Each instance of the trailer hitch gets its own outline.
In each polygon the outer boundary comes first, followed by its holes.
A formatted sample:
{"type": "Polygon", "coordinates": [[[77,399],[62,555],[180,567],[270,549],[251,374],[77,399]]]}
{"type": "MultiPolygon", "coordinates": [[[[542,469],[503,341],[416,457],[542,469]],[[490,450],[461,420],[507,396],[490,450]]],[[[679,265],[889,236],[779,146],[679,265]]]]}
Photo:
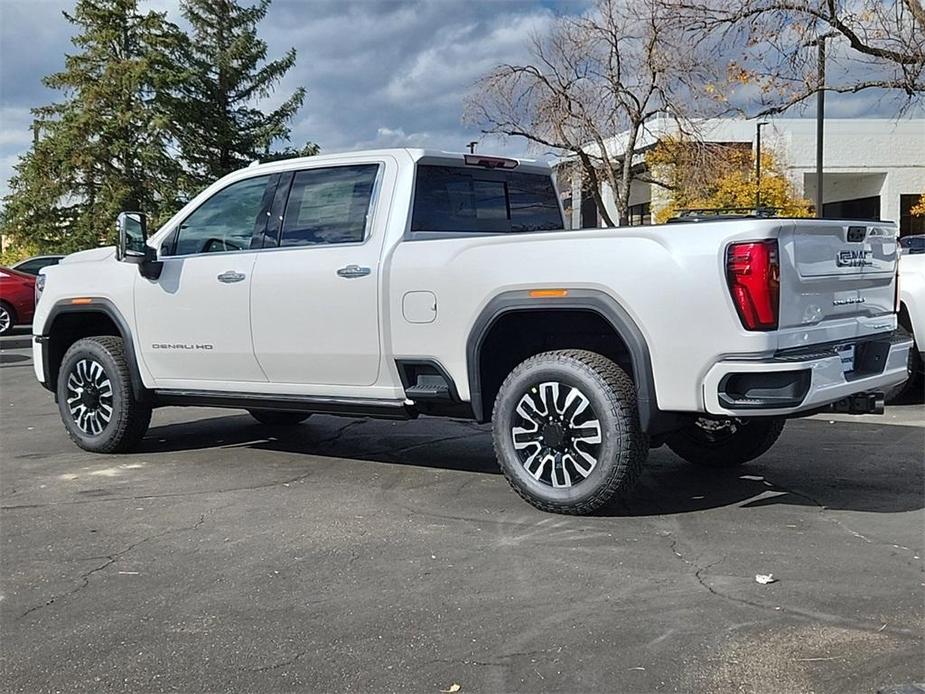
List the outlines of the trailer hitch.
{"type": "Polygon", "coordinates": [[[829,406],[829,411],[833,412],[851,414],[875,414],[880,415],[884,413],[885,397],[883,392],[869,392],[852,395],[834,403],[829,406]]]}

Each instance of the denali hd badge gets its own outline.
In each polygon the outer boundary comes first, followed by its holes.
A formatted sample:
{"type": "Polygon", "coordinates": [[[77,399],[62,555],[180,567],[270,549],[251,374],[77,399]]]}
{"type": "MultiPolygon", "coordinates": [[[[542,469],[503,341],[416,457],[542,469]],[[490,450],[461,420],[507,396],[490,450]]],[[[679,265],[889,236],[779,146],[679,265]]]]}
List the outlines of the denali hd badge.
{"type": "Polygon", "coordinates": [[[838,252],[836,256],[836,265],[839,267],[861,267],[873,265],[872,256],[872,250],[852,250],[846,249],[838,252]]]}
{"type": "Polygon", "coordinates": [[[152,349],[159,350],[212,350],[214,345],[206,343],[152,343],[152,349]]]}

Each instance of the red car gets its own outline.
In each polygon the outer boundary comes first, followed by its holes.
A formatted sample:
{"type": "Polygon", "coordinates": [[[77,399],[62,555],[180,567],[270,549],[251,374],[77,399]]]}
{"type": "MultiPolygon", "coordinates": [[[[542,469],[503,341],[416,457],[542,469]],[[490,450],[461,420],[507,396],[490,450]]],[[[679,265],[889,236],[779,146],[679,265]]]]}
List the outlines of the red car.
{"type": "Polygon", "coordinates": [[[35,306],[35,285],[36,277],[4,267],[0,267],[0,335],[5,335],[10,333],[15,325],[31,323],[35,306]]]}

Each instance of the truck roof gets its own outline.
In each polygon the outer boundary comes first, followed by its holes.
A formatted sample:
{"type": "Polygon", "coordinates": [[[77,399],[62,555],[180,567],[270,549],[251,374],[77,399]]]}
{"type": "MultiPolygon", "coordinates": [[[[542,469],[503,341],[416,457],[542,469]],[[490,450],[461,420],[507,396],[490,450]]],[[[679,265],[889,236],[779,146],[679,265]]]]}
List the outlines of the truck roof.
{"type": "MultiPolygon", "coordinates": [[[[380,156],[410,157],[415,164],[423,160],[434,163],[442,161],[456,163],[465,160],[469,153],[444,150],[417,148],[384,148],[367,150],[349,150],[333,152],[306,157],[299,157],[262,163],[253,163],[246,169],[250,171],[268,169],[278,170],[298,167],[303,164],[317,164],[329,161],[338,162],[355,158],[364,158],[380,156]]],[[[476,156],[504,159],[517,162],[517,170],[548,174],[552,171],[549,164],[543,160],[506,156],[480,152],[476,156]]]]}

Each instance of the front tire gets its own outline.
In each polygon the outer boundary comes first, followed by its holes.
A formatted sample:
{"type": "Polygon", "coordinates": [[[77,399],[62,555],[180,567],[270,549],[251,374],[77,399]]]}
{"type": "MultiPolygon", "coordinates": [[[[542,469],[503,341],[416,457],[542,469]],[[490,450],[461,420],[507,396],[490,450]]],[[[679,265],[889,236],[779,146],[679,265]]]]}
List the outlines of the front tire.
{"type": "Polygon", "coordinates": [[[255,410],[248,410],[249,414],[260,423],[269,426],[292,426],[297,425],[305,421],[311,415],[308,413],[293,411],[255,410]]]}
{"type": "Polygon", "coordinates": [[[3,301],[0,301],[0,336],[4,336],[11,333],[16,324],[16,315],[14,309],[7,303],[3,301]]]}
{"type": "Polygon", "coordinates": [[[543,511],[579,515],[595,512],[632,487],[639,475],[648,453],[648,441],[640,426],[634,384],[622,369],[604,356],[583,350],[561,350],[536,355],[517,366],[503,382],[496,399],[492,418],[494,447],[500,467],[513,489],[530,504],[543,511]]]}
{"type": "Polygon", "coordinates": [[[142,439],[150,423],[151,407],[137,401],[132,390],[130,369],[125,357],[123,340],[119,337],[102,336],[81,339],[74,343],[65,354],[59,369],[57,384],[57,395],[59,410],[68,434],[77,445],[85,450],[100,453],[115,453],[128,451],[142,439]]]}
{"type": "Polygon", "coordinates": [[[717,468],[727,468],[737,466],[759,457],[770,449],[780,436],[784,427],[785,419],[772,417],[744,419],[734,418],[715,418],[701,417],[685,428],[672,434],[666,441],[669,448],[680,457],[693,464],[717,468]]]}

